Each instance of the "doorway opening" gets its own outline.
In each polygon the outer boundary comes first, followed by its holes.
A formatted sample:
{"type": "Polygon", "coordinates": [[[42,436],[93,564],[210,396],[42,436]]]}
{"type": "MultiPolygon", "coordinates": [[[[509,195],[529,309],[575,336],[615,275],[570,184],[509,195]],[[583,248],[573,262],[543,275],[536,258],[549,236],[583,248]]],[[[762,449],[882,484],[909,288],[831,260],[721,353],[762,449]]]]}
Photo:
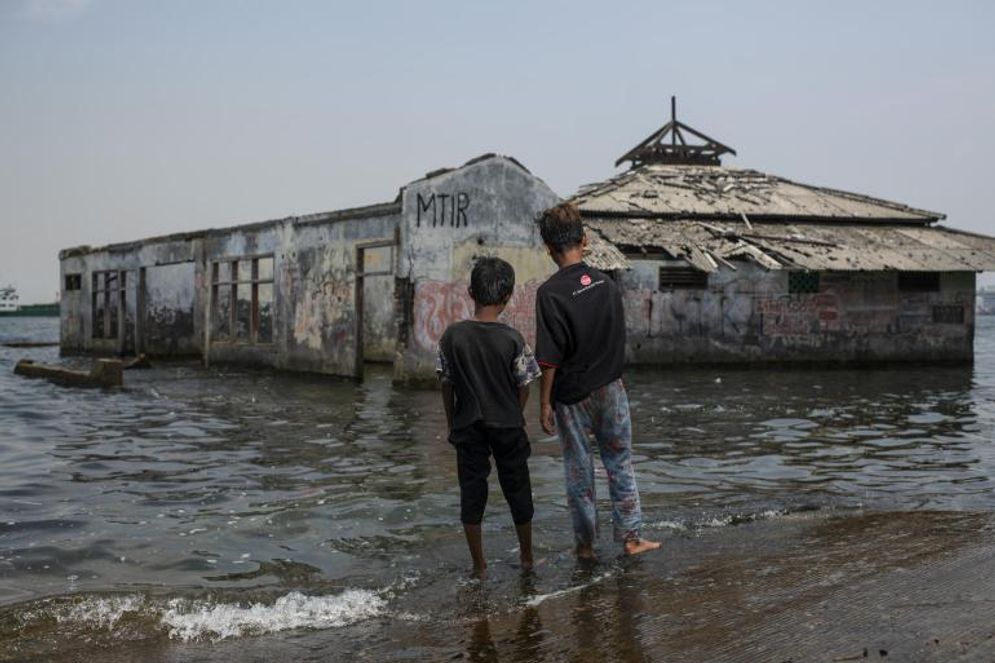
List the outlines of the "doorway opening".
{"type": "Polygon", "coordinates": [[[357,378],[362,379],[365,365],[369,363],[391,364],[395,361],[397,340],[397,318],[395,314],[395,283],[394,266],[397,241],[392,239],[360,244],[356,249],[356,344],[355,351],[356,363],[354,373],[357,378]]]}

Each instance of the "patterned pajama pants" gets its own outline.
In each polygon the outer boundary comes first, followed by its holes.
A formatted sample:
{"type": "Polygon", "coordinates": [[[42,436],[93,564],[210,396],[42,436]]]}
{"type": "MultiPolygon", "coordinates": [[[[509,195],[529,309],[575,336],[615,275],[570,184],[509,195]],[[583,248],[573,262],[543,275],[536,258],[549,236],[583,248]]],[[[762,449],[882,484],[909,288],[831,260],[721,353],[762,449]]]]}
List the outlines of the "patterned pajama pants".
{"type": "Polygon", "coordinates": [[[567,496],[577,545],[592,545],[598,533],[595,492],[593,444],[595,441],[607,474],[612,507],[612,517],[615,540],[620,542],[639,537],[641,522],[640,502],[631,459],[631,423],[628,399],[622,381],[619,379],[591,393],[586,399],[571,405],[555,404],[555,413],[564,464],[567,496]]]}

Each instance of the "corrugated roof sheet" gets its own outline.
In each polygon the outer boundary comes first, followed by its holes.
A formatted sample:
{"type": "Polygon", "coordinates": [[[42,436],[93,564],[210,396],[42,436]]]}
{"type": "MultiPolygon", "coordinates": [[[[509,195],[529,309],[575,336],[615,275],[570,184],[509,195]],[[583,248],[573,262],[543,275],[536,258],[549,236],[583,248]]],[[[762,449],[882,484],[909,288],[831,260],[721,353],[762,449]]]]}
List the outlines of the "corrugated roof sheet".
{"type": "Polygon", "coordinates": [[[594,268],[604,271],[616,270],[629,268],[629,262],[617,247],[602,238],[598,233],[588,231],[588,246],[584,256],[585,261],[594,268]]]}
{"type": "Polygon", "coordinates": [[[751,260],[769,269],[825,271],[976,271],[995,270],[995,238],[934,226],[883,225],[879,223],[751,223],[723,220],[677,220],[637,218],[585,218],[591,244],[601,239],[609,242],[626,255],[663,252],[671,257],[684,259],[702,271],[713,272],[722,264],[734,266],[731,261],[742,259],[751,260]]]}
{"type": "Polygon", "coordinates": [[[571,199],[586,216],[626,215],[648,217],[689,218],[697,217],[728,218],[743,215],[767,219],[855,220],[926,223],[942,219],[944,215],[858,194],[801,184],[754,170],[714,166],[668,165],[642,165],[602,183],[585,187],[571,199]]]}

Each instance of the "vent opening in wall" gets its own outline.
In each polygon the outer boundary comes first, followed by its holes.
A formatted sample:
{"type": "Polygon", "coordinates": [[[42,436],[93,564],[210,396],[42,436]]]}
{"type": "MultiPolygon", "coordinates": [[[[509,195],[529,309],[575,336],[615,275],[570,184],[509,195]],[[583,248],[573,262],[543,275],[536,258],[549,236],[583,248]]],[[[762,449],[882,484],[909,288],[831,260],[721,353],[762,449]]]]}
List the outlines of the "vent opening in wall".
{"type": "Polygon", "coordinates": [[[820,273],[816,272],[809,272],[796,271],[788,273],[788,290],[789,294],[813,294],[820,292],[820,273]]]}
{"type": "Polygon", "coordinates": [[[707,288],[708,282],[708,274],[693,268],[687,267],[659,267],[659,290],[665,290],[681,288],[694,289],[700,289],[707,288]]]}
{"type": "Polygon", "coordinates": [[[934,305],[932,308],[932,317],[933,323],[944,324],[964,324],[965,320],[964,305],[934,305]]]}
{"type": "Polygon", "coordinates": [[[898,287],[900,291],[907,292],[939,292],[940,288],[940,276],[939,272],[900,272],[898,275],[898,287]]]}

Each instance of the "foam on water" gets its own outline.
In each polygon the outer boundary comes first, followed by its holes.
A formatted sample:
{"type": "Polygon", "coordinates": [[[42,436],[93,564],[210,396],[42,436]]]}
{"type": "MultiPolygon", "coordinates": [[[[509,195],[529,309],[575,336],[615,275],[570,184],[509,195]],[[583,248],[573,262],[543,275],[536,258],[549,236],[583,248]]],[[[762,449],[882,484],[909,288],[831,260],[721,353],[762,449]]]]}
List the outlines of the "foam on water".
{"type": "Polygon", "coordinates": [[[143,597],[139,595],[127,595],[125,596],[105,597],[101,598],[89,597],[56,611],[53,615],[59,623],[82,624],[96,628],[111,629],[125,616],[131,614],[139,614],[147,611],[149,607],[143,597]]]}
{"type": "Polygon", "coordinates": [[[160,621],[168,628],[170,637],[185,640],[203,638],[220,639],[298,629],[321,629],[344,626],[382,614],[386,601],[376,593],[366,590],[351,589],[333,596],[308,596],[298,592],[292,592],[280,597],[271,605],[256,603],[246,607],[233,604],[217,604],[179,599],[171,600],[160,621]]]}
{"type": "Polygon", "coordinates": [[[523,605],[527,607],[537,607],[547,600],[571,594],[585,589],[603,581],[615,575],[615,571],[609,571],[594,577],[590,581],[545,594],[538,594],[525,601],[523,605]]]}
{"type": "Polygon", "coordinates": [[[692,532],[706,529],[727,527],[751,522],[767,520],[786,516],[791,514],[791,510],[769,509],[759,512],[722,514],[691,521],[684,521],[669,519],[648,523],[645,529],[667,529],[679,532],[692,532]]]}
{"type": "Polygon", "coordinates": [[[24,627],[52,618],[61,625],[88,631],[99,630],[113,631],[125,622],[148,622],[153,630],[183,641],[203,639],[216,640],[301,629],[324,629],[345,626],[383,614],[388,601],[381,593],[362,589],[348,589],[338,594],[311,596],[296,591],[280,596],[273,603],[254,602],[249,605],[178,598],[162,601],[136,594],[105,597],[91,596],[22,613],[20,621],[24,627]]]}

